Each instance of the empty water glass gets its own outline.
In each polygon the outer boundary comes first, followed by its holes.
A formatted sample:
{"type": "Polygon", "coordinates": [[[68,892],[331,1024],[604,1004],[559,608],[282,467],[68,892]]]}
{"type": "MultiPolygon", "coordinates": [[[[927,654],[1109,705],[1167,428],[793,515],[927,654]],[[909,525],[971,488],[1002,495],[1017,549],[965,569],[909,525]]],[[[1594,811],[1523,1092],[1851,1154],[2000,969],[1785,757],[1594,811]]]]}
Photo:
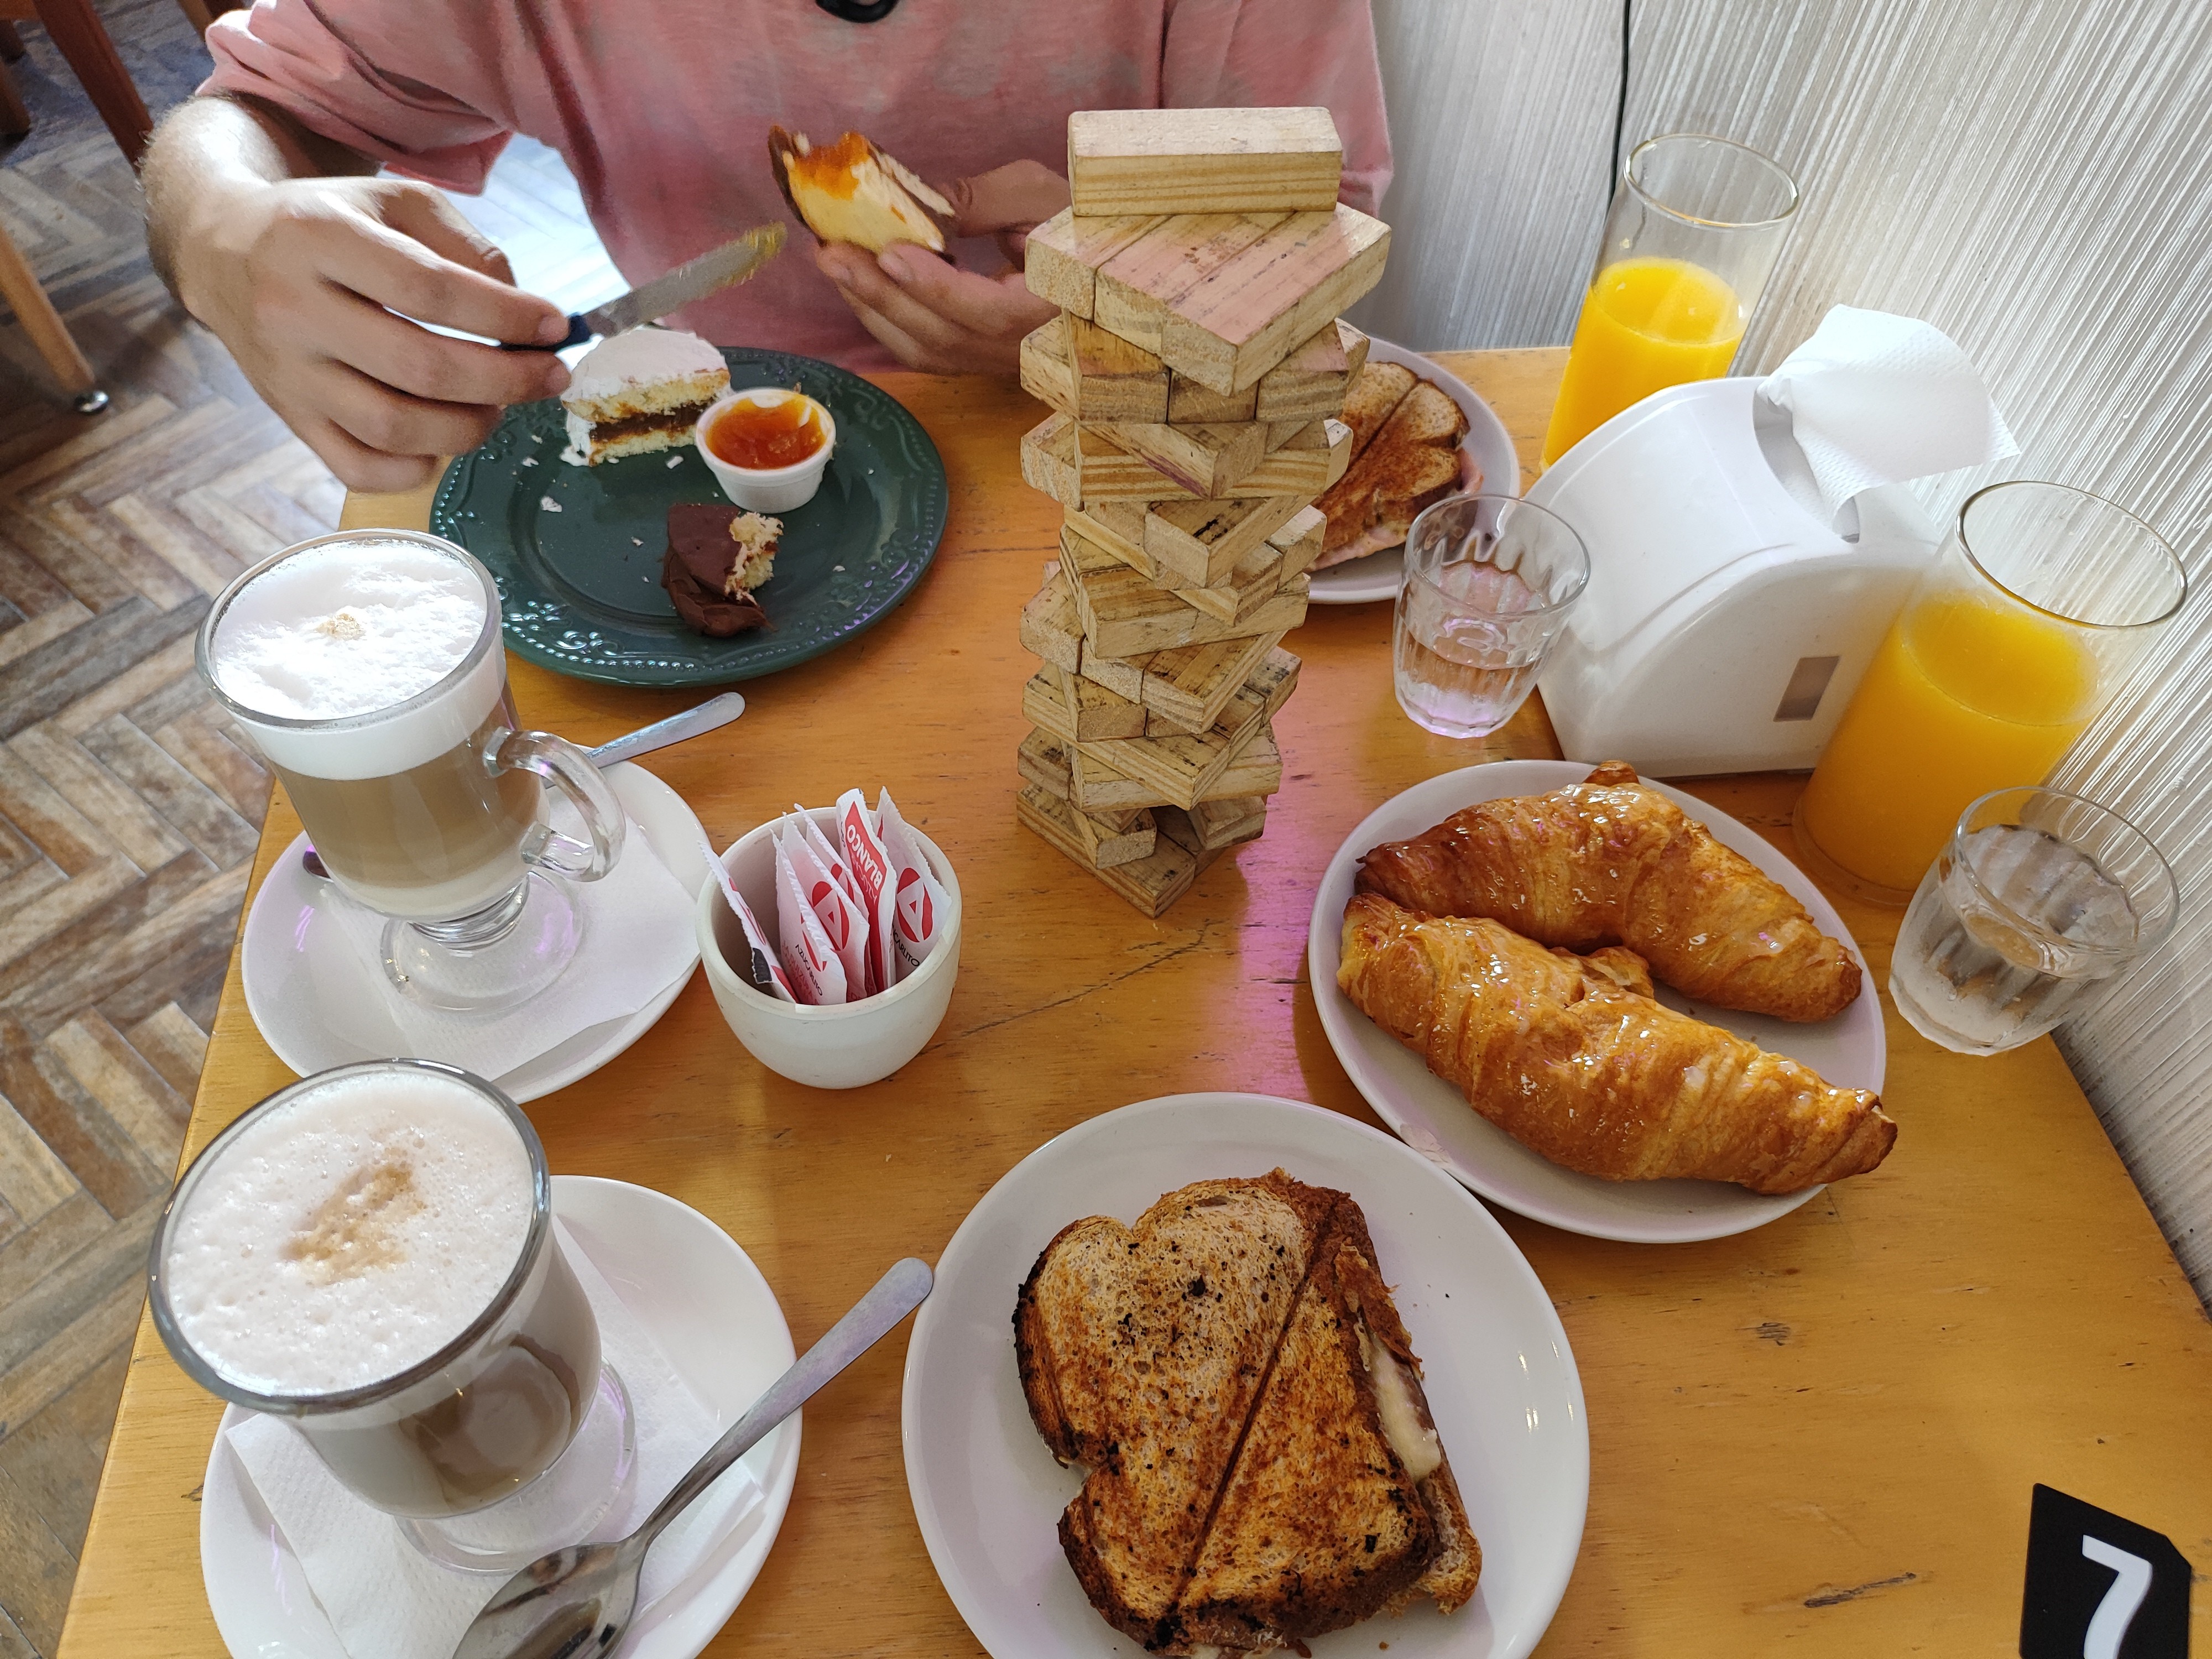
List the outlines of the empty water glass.
{"type": "Polygon", "coordinates": [[[2119,815],[2078,796],[2039,787],[2015,787],[1987,793],[1967,807],[1949,844],[1924,875],[1903,921],[1893,961],[1889,990],[1899,1010],[1922,1035],[1955,1052],[1993,1054],[2023,1044],[2100,1001],[2125,967],[2156,945],[2172,925],[2179,900],[2172,872],[2153,842],[2119,815]]]}
{"type": "Polygon", "coordinates": [[[1428,508],[1415,520],[1408,535],[1394,623],[1394,682],[1397,699],[1408,717],[1428,732],[1451,738],[1483,737],[1504,725],[1526,700],[1549,648],[1589,580],[1589,562],[1584,543],[1571,526],[1547,508],[1508,495],[1479,495],[1451,497],[1428,508]]]}

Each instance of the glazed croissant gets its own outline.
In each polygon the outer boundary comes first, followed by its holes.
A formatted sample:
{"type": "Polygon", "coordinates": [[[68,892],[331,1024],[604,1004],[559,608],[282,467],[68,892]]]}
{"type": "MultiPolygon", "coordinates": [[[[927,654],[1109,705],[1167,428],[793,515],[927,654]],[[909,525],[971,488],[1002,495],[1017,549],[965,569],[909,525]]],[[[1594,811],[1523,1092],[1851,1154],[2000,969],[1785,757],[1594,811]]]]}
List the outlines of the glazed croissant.
{"type": "Polygon", "coordinates": [[[1824,1020],[1846,1007],[1860,992],[1861,968],[1842,943],[1824,934],[1789,893],[1659,793],[1639,783],[1632,767],[1616,762],[1598,766],[1584,782],[1540,795],[1494,799],[1471,806],[1411,840],[1380,845],[1364,855],[1357,885],[1431,915],[1488,916],[1542,944],[1585,951],[1600,945],[1623,944],[1648,959],[1655,976],[1687,995],[1717,1006],[1801,1022],[1824,1020]]]}
{"type": "Polygon", "coordinates": [[[1735,1182],[1760,1194],[1789,1193],[1874,1169],[1890,1150],[1897,1129],[1871,1091],[1832,1087],[1808,1068],[1667,1007],[1620,983],[1621,950],[1595,963],[1535,945],[1492,920],[1424,917],[1376,894],[1357,895],[1346,908],[1338,983],[1354,1004],[1418,1054],[1490,1121],[1554,1164],[1613,1182],[1684,1176],[1735,1182]]]}

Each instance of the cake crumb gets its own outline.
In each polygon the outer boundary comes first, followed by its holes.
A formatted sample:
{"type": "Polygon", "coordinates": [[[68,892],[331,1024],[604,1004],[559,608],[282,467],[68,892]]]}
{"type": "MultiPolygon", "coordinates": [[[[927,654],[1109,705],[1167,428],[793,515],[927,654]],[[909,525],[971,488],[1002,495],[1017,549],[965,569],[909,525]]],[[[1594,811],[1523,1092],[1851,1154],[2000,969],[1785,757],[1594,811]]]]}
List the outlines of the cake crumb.
{"type": "Polygon", "coordinates": [[[549,495],[542,495],[539,504],[542,512],[558,513],[563,510],[560,505],[549,495]]]}
{"type": "Polygon", "coordinates": [[[366,631],[359,618],[349,610],[341,610],[315,624],[315,631],[332,639],[351,640],[363,637],[366,631]]]}
{"type": "Polygon", "coordinates": [[[672,469],[681,465],[684,458],[680,452],[671,456],[665,464],[665,467],[672,469]]]}

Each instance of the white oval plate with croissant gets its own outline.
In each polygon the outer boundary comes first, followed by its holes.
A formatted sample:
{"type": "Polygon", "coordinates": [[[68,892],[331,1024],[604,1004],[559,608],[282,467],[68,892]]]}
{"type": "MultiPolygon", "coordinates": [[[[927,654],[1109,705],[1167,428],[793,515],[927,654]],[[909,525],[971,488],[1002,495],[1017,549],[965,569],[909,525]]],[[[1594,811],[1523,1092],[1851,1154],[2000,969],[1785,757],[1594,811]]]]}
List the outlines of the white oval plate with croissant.
{"type": "MultiPolygon", "coordinates": [[[[1324,1030],[1354,1085],[1403,1139],[1484,1198],[1535,1220],[1584,1235],[1631,1242],[1690,1242],[1725,1237],[1758,1227],[1803,1205],[1820,1187],[1766,1194],[1717,1179],[1604,1180],[1555,1164],[1478,1115],[1458,1088],[1354,1004],[1337,983],[1346,916],[1361,859],[1381,843],[1409,840],[1476,803],[1543,793],[1588,780],[1593,769],[1583,763],[1526,760],[1488,763],[1432,778],[1383,804],[1349,836],[1328,866],[1316,896],[1308,947],[1310,979],[1324,1030]]],[[[1656,783],[1649,784],[1781,887],[1859,969],[1863,988],[1838,1013],[1810,1024],[1717,1007],[1659,984],[1659,1002],[1814,1071],[1837,1091],[1880,1091],[1885,1077],[1886,1046],[1879,998],[1861,953],[1839,918],[1813,883],[1755,831],[1692,797],[1656,783]]],[[[1871,1115],[1893,1135],[1877,1105],[1871,1115]]]]}

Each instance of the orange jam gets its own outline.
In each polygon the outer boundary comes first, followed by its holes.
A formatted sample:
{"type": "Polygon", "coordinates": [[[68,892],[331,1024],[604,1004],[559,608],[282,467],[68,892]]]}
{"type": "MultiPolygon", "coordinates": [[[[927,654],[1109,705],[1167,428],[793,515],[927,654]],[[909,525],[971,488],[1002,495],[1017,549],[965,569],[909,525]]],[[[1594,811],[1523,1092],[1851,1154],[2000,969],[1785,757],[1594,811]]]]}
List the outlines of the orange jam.
{"type": "Polygon", "coordinates": [[[713,455],[727,465],[751,471],[772,471],[797,465],[815,454],[826,441],[823,424],[812,404],[795,395],[765,404],[742,399],[726,406],[708,427],[705,439],[713,455]]]}
{"type": "Polygon", "coordinates": [[[858,169],[872,155],[868,141],[859,132],[847,132],[834,144],[816,148],[805,155],[793,155],[787,164],[792,175],[837,199],[850,199],[856,191],[858,169]]]}

